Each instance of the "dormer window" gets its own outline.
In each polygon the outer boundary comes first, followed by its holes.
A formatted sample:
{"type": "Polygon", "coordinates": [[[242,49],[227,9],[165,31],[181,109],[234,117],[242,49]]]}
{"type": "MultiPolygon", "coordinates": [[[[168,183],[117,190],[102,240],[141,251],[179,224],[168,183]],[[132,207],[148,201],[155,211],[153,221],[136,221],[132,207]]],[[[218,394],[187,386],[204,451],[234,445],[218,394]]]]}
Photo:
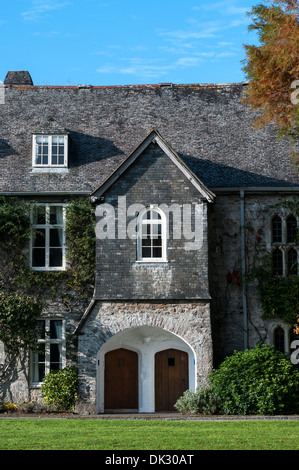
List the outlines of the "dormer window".
{"type": "Polygon", "coordinates": [[[33,137],[33,168],[67,168],[68,164],[68,135],[42,135],[35,134],[33,137]]]}

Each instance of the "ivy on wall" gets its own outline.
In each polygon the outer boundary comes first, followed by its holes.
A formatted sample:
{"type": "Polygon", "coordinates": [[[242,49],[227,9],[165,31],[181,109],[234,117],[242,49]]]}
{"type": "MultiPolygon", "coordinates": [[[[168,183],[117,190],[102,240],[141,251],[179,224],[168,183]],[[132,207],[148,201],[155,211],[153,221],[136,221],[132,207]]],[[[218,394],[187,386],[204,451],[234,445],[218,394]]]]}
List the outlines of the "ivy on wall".
{"type": "Polygon", "coordinates": [[[256,278],[258,282],[258,290],[263,310],[263,318],[279,318],[294,325],[297,324],[299,313],[299,276],[294,276],[284,277],[272,275],[272,269],[268,269],[265,267],[260,267],[260,268],[252,270],[252,277],[256,278]]]}
{"type": "Polygon", "coordinates": [[[89,290],[94,288],[95,266],[95,219],[94,210],[89,201],[90,200],[75,200],[68,205],[66,211],[66,229],[67,251],[67,262],[69,266],[69,272],[72,277],[72,286],[74,290],[83,293],[85,289],[89,290]]]}
{"type": "MultiPolygon", "coordinates": [[[[265,255],[260,253],[258,247],[260,243],[256,243],[256,250],[255,263],[250,274],[250,279],[257,279],[257,286],[263,310],[263,318],[279,318],[294,325],[297,334],[299,334],[299,276],[289,275],[291,276],[281,276],[273,274],[272,256],[269,253],[265,255]]],[[[298,217],[299,215],[299,198],[291,201],[283,201],[278,204],[272,205],[271,208],[275,211],[285,210],[286,212],[298,217]]],[[[298,231],[296,244],[298,244],[298,231]]]]}
{"type": "Polygon", "coordinates": [[[90,298],[94,286],[95,268],[95,222],[94,211],[88,199],[75,199],[68,202],[66,213],[66,229],[67,267],[66,271],[49,272],[33,271],[28,265],[28,242],[32,229],[30,221],[30,207],[32,203],[12,198],[0,197],[0,291],[7,292],[17,292],[35,296],[41,303],[46,299],[60,300],[67,305],[75,298],[90,298]]]}

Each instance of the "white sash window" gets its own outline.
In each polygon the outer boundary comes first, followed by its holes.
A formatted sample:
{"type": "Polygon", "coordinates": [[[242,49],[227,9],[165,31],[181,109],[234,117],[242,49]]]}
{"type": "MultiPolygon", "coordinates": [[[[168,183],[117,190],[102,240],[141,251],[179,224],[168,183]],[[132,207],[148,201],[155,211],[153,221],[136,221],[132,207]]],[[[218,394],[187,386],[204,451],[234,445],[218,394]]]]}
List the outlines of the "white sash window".
{"type": "Polygon", "coordinates": [[[32,211],[32,228],[33,228],[31,240],[31,268],[37,270],[65,270],[65,206],[60,204],[38,204],[33,206],[32,211]]]}
{"type": "Polygon", "coordinates": [[[158,208],[153,205],[140,213],[138,223],[138,244],[137,248],[138,252],[137,257],[138,261],[151,262],[166,262],[166,218],[164,213],[158,208]]]}

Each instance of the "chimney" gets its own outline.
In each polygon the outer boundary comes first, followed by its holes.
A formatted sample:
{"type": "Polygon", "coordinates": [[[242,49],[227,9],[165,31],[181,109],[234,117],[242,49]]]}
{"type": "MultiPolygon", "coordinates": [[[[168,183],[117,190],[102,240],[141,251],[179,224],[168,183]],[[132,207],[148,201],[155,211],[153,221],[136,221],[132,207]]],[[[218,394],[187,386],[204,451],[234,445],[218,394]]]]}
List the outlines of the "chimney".
{"type": "Polygon", "coordinates": [[[9,71],[6,76],[4,81],[4,85],[20,85],[22,86],[27,85],[32,86],[33,82],[29,72],[27,71],[9,71]]]}

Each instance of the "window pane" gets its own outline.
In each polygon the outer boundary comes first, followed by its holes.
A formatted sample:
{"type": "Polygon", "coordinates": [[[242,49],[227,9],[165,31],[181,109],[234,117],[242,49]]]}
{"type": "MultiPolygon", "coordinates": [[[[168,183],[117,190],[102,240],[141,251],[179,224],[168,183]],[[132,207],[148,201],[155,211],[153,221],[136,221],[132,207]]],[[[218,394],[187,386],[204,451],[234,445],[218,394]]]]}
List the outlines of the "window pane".
{"type": "Polygon", "coordinates": [[[39,347],[39,351],[37,352],[33,352],[32,355],[32,378],[33,382],[37,383],[42,381],[44,379],[45,375],[45,345],[40,343],[39,347]]]}
{"type": "Polygon", "coordinates": [[[297,231],[297,222],[295,217],[291,215],[287,219],[287,242],[289,243],[293,243],[296,241],[297,231]]]}
{"type": "Polygon", "coordinates": [[[57,370],[61,369],[62,363],[62,356],[61,352],[62,348],[61,344],[50,344],[50,370],[57,370]]]}
{"type": "Polygon", "coordinates": [[[38,320],[36,324],[37,333],[38,339],[45,339],[45,320],[38,320]]]}
{"type": "Polygon", "coordinates": [[[50,323],[50,339],[62,339],[62,320],[51,320],[50,323]]]}
{"type": "Polygon", "coordinates": [[[284,353],[285,351],[284,331],[281,327],[280,327],[279,327],[275,329],[274,336],[274,345],[277,350],[284,353]]]}
{"type": "Polygon", "coordinates": [[[52,165],[58,165],[56,164],[63,165],[64,163],[64,137],[62,136],[53,136],[52,139],[52,165]]]}
{"type": "Polygon", "coordinates": [[[48,162],[48,137],[44,136],[37,136],[36,139],[36,164],[47,164],[48,162]]]}
{"type": "Polygon", "coordinates": [[[39,229],[35,231],[33,239],[33,247],[45,247],[45,229],[39,229]]]}
{"type": "Polygon", "coordinates": [[[160,236],[158,237],[154,239],[153,239],[152,243],[153,247],[162,247],[162,239],[160,236]]]}
{"type": "Polygon", "coordinates": [[[53,225],[62,225],[63,223],[63,207],[61,206],[50,206],[50,224],[53,225]]]}
{"type": "Polygon", "coordinates": [[[48,163],[48,140],[44,142],[42,146],[41,153],[42,164],[47,165],[48,163]]]}
{"type": "Polygon", "coordinates": [[[161,215],[156,211],[153,211],[152,215],[152,219],[156,219],[160,220],[161,219],[161,215]]]}
{"type": "Polygon", "coordinates": [[[161,258],[162,256],[162,248],[158,248],[154,247],[153,250],[153,257],[156,258],[161,258]]]}
{"type": "Polygon", "coordinates": [[[281,219],[279,216],[275,216],[272,221],[272,239],[273,243],[278,243],[282,241],[282,226],[281,219]]]}
{"type": "Polygon", "coordinates": [[[142,227],[142,238],[145,239],[150,239],[150,235],[151,231],[150,228],[150,224],[143,224],[142,227]]]}
{"type": "Polygon", "coordinates": [[[45,267],[45,248],[33,248],[32,253],[32,266],[35,267],[45,267]]]}
{"type": "Polygon", "coordinates": [[[283,274],[283,264],[282,259],[283,261],[282,254],[282,253],[280,249],[276,249],[273,253],[273,270],[274,274],[281,275],[283,274]]]}
{"type": "Polygon", "coordinates": [[[146,247],[142,247],[142,257],[145,258],[150,258],[151,256],[151,248],[149,247],[150,248],[146,247]]]}
{"type": "Polygon", "coordinates": [[[50,248],[49,252],[49,263],[50,267],[62,267],[63,263],[62,262],[62,248],[50,248]]]}
{"type": "Polygon", "coordinates": [[[63,231],[62,229],[50,229],[50,247],[62,247],[62,243],[63,231]]]}
{"type": "Polygon", "coordinates": [[[46,222],[46,210],[45,206],[34,206],[33,209],[33,224],[36,225],[44,225],[46,222]]]}
{"type": "Polygon", "coordinates": [[[161,236],[162,228],[161,224],[152,224],[152,233],[154,238],[155,236],[155,238],[159,236],[160,234],[161,236]]]}

